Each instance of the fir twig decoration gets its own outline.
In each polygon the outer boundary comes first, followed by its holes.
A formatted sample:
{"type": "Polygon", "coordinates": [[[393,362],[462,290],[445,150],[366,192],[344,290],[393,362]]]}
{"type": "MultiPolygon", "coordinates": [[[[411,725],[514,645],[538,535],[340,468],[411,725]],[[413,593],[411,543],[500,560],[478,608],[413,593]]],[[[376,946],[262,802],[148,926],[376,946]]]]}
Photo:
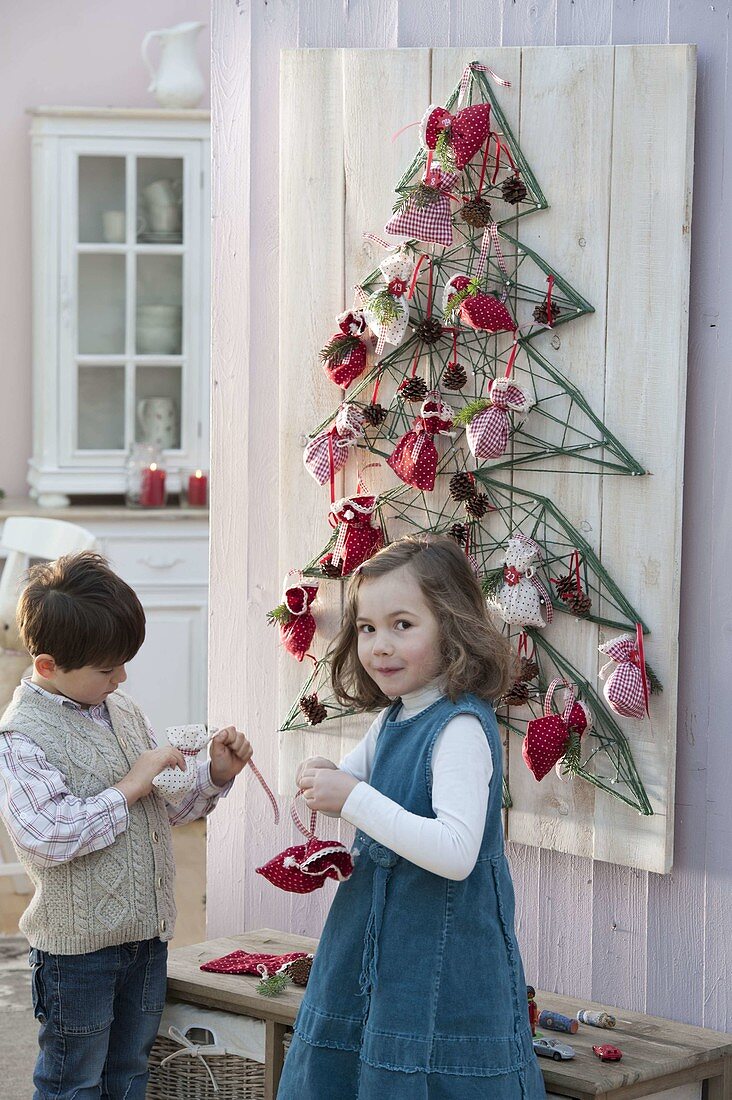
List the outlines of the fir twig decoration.
{"type": "Polygon", "coordinates": [[[481,579],[481,587],[485,595],[488,597],[494,596],[496,591],[503,580],[503,566],[486,572],[481,579]]]}
{"type": "Polygon", "coordinates": [[[384,289],[371,296],[368,302],[368,307],[373,313],[375,317],[380,324],[388,324],[401,316],[401,311],[396,298],[386,289],[384,289]]]}
{"type": "Polygon", "coordinates": [[[470,402],[457,412],[453,419],[454,426],[466,426],[479,413],[490,407],[492,403],[489,399],[480,398],[470,402]]]}
{"type": "Polygon", "coordinates": [[[262,979],[257,986],[257,992],[263,996],[270,997],[281,994],[287,987],[291,983],[291,979],[287,973],[283,971],[277,972],[262,979]]]}
{"type": "Polygon", "coordinates": [[[321,360],[333,364],[337,364],[343,361],[349,353],[359,345],[360,341],[358,337],[353,335],[337,335],[321,350],[320,355],[321,360]]]}
{"type": "Polygon", "coordinates": [[[267,621],[269,625],[284,625],[288,623],[291,618],[291,613],[285,604],[281,603],[271,610],[266,615],[267,621]]]}
{"type": "Polygon", "coordinates": [[[663,685],[649,664],[646,661],[646,672],[650,694],[661,694],[663,691],[663,685]]]}
{"type": "Polygon", "coordinates": [[[451,135],[451,129],[449,126],[441,131],[437,139],[435,150],[435,156],[444,172],[452,172],[456,171],[455,155],[450,143],[451,135]]]}
{"type": "Polygon", "coordinates": [[[461,305],[467,298],[475,295],[479,290],[479,281],[476,279],[473,279],[462,289],[450,296],[446,309],[446,318],[451,324],[455,322],[461,305]]]}
{"type": "Polygon", "coordinates": [[[439,200],[442,194],[440,190],[422,182],[417,185],[400,190],[399,195],[392,209],[394,213],[402,213],[410,203],[417,209],[423,209],[433,204],[439,200]]]}
{"type": "Polygon", "coordinates": [[[561,768],[563,773],[574,775],[578,774],[581,766],[581,739],[579,734],[574,730],[570,730],[569,738],[566,751],[561,761],[561,768]]]}

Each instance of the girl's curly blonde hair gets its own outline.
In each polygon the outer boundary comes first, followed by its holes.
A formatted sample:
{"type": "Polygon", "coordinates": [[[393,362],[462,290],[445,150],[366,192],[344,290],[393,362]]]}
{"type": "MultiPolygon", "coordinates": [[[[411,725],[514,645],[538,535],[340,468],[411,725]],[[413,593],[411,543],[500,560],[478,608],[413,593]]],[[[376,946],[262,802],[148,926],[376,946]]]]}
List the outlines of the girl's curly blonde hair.
{"type": "Polygon", "coordinates": [[[380,551],[360,567],[349,580],[346,595],[346,606],[341,628],[330,649],[331,677],[334,694],[340,703],[368,712],[392,703],[365,671],[358,658],[358,592],[363,581],[380,577],[402,567],[409,567],[439,625],[445,692],[453,702],[463,693],[470,693],[492,702],[506,692],[516,679],[517,663],[506,638],[496,629],[489,616],[482,590],[467,557],[454,540],[446,536],[424,535],[403,537],[380,551]]]}

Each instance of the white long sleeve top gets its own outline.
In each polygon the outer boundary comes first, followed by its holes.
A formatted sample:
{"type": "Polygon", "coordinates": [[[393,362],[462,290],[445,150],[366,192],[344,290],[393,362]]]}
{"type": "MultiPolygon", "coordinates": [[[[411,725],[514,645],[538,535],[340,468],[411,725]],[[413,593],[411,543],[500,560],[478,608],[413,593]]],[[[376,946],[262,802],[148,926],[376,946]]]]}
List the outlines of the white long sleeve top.
{"type": "MultiPolygon", "coordinates": [[[[432,802],[435,818],[426,818],[410,812],[369,785],[375,750],[387,711],[383,710],[377,717],[360,743],[342,759],[339,768],[360,781],[348,797],[341,811],[341,817],[399,855],[425,870],[449,879],[460,880],[467,878],[475,866],[484,832],[493,764],[491,750],[480,722],[474,715],[459,715],[450,720],[437,738],[432,757],[432,802]]],[[[439,699],[442,693],[440,685],[431,683],[419,691],[403,695],[398,720],[410,719],[439,699]]]]}

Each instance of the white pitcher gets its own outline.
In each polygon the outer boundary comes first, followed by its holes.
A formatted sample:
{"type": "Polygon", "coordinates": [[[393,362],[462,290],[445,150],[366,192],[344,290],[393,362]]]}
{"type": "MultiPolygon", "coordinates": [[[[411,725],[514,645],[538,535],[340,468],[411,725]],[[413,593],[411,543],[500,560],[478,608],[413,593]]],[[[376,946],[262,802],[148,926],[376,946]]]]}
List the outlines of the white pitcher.
{"type": "Polygon", "coordinates": [[[149,397],[137,402],[137,414],[144,433],[144,442],[156,444],[161,450],[167,450],[175,447],[177,434],[177,406],[173,399],[165,397],[149,397]]]}
{"type": "Polygon", "coordinates": [[[205,81],[198,67],[195,51],[196,35],[206,24],[199,22],[186,22],[171,28],[148,32],[142,43],[142,56],[152,78],[148,90],[154,93],[159,104],[167,108],[192,108],[199,103],[205,92],[205,81]],[[149,46],[154,37],[161,41],[161,55],[156,73],[148,55],[149,46]]]}

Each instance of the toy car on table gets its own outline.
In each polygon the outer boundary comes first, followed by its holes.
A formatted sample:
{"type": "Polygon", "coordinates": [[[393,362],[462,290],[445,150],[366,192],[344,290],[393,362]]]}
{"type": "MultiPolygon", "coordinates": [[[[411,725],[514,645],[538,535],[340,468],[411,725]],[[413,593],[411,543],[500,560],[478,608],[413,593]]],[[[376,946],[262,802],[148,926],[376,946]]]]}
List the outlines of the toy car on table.
{"type": "Polygon", "coordinates": [[[549,1039],[542,1036],[533,1038],[533,1047],[536,1054],[545,1057],[551,1057],[554,1061],[568,1060],[575,1057],[575,1053],[574,1048],[567,1044],[554,1039],[549,1039]]]}
{"type": "Polygon", "coordinates": [[[593,1045],[593,1052],[599,1057],[601,1061],[608,1062],[613,1062],[620,1061],[622,1057],[622,1053],[619,1048],[609,1044],[593,1045]]]}

